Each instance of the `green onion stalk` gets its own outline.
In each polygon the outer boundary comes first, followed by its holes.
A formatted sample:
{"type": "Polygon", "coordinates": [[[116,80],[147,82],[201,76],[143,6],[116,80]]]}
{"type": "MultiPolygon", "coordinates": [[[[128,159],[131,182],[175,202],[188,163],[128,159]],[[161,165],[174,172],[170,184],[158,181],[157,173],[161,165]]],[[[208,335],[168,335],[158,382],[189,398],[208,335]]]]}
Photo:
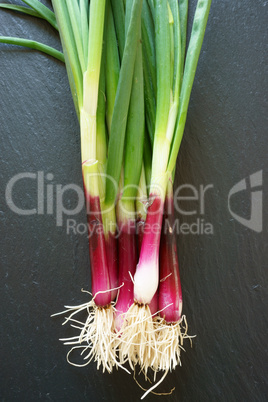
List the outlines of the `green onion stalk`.
{"type": "Polygon", "coordinates": [[[134,301],[126,316],[126,323],[123,329],[122,342],[125,354],[130,362],[136,364],[137,360],[146,375],[149,367],[157,369],[157,333],[154,327],[154,323],[149,306],[157,290],[159,281],[158,267],[160,238],[161,232],[163,206],[165,197],[167,177],[166,168],[169,154],[170,140],[166,135],[168,129],[171,91],[171,48],[168,0],[155,0],[154,19],[155,32],[156,84],[157,89],[156,98],[155,128],[154,132],[153,145],[152,166],[149,203],[146,220],[146,231],[144,231],[139,260],[134,278],[134,301]]]}
{"type": "MultiPolygon", "coordinates": [[[[181,49],[180,53],[181,67],[178,72],[182,78],[181,83],[178,112],[166,171],[169,177],[167,188],[164,212],[168,225],[166,232],[162,231],[162,244],[160,258],[160,266],[159,301],[159,309],[162,320],[161,324],[162,328],[159,334],[159,340],[158,344],[159,348],[163,353],[160,353],[159,368],[166,371],[172,369],[181,364],[180,355],[180,351],[183,345],[184,338],[192,338],[187,335],[187,322],[185,316],[182,316],[182,297],[177,252],[176,245],[176,241],[173,231],[174,216],[173,193],[172,185],[174,177],[176,161],[180,146],[184,130],[189,102],[199,57],[204,37],[211,4],[211,0],[203,1],[199,0],[197,6],[194,18],[192,30],[185,60],[185,54],[186,32],[188,8],[188,1],[180,1],[178,25],[181,25],[181,49]]],[[[174,2],[170,2],[171,7],[174,2]]]]}
{"type": "MultiPolygon", "coordinates": [[[[162,370],[175,369],[177,365],[181,365],[181,359],[180,355],[183,348],[184,338],[192,339],[187,333],[188,327],[186,317],[182,313],[183,302],[178,257],[178,253],[176,241],[176,235],[174,231],[175,223],[173,192],[173,185],[175,174],[175,168],[168,181],[164,206],[164,210],[160,246],[159,277],[159,287],[157,293],[159,314],[158,318],[161,322],[162,328],[159,334],[158,346],[161,357],[159,362],[159,366],[162,370]]],[[[179,80],[177,83],[179,92],[184,71],[184,67],[186,46],[187,22],[188,12],[188,0],[182,0],[179,4],[179,13],[177,7],[177,3],[170,2],[171,11],[174,19],[174,48],[179,50],[175,52],[175,56],[180,64],[178,71],[179,80]]]]}
{"type": "MultiPolygon", "coordinates": [[[[107,45],[104,37],[102,61],[101,65],[100,80],[97,113],[97,159],[99,163],[99,184],[100,192],[101,210],[105,240],[108,267],[110,279],[111,294],[111,298],[114,302],[118,292],[118,263],[117,240],[117,235],[116,218],[114,204],[109,207],[105,204],[105,188],[106,176],[107,154],[107,141],[106,114],[106,104],[107,96],[105,70],[105,66],[107,65],[105,56],[107,45]]],[[[106,28],[104,33],[106,36],[105,32],[109,30],[106,28]]]]}
{"type": "MultiPolygon", "coordinates": [[[[141,2],[135,2],[128,0],[123,15],[125,23],[125,45],[121,65],[120,60],[120,41],[118,50],[116,32],[121,32],[121,26],[116,28],[118,22],[114,17],[108,0],[107,5],[107,31],[106,62],[109,67],[106,71],[107,97],[107,123],[110,141],[116,137],[117,145],[123,135],[125,136],[123,161],[121,167],[119,186],[116,202],[116,210],[118,234],[119,266],[118,280],[120,289],[116,304],[115,321],[116,332],[121,333],[125,313],[133,302],[133,277],[135,273],[137,261],[136,236],[136,220],[135,201],[140,178],[143,155],[144,121],[143,75],[142,60],[141,35],[140,28],[141,2]],[[128,88],[122,85],[132,72],[132,85],[128,88]],[[125,125],[122,119],[125,113],[128,117],[125,125]],[[120,91],[123,95],[124,105],[120,100],[120,91]]],[[[109,156],[113,155],[113,150],[111,146],[109,156]]],[[[115,161],[110,164],[114,167],[115,161]]]]}
{"type": "Polygon", "coordinates": [[[89,250],[91,266],[92,291],[93,299],[89,303],[68,309],[71,313],[66,322],[74,323],[74,315],[83,310],[88,310],[88,317],[85,323],[81,326],[79,335],[70,339],[64,339],[65,344],[74,345],[68,354],[68,359],[71,363],[71,353],[76,349],[81,350],[86,366],[93,358],[97,363],[97,367],[103,367],[103,371],[111,372],[116,362],[116,351],[112,340],[114,307],[111,299],[116,296],[112,287],[117,285],[116,271],[113,263],[116,255],[111,258],[110,253],[114,251],[113,247],[109,248],[110,234],[114,235],[114,229],[109,228],[109,223],[115,220],[112,207],[108,212],[104,201],[105,197],[103,193],[104,184],[102,175],[105,171],[106,159],[105,104],[104,94],[105,88],[104,65],[102,61],[104,28],[106,4],[105,0],[91,0],[90,5],[89,21],[87,2],[78,2],[70,0],[62,1],[53,0],[53,4],[65,57],[71,87],[80,122],[82,171],[89,229],[89,250]],[[109,264],[112,269],[109,273],[109,264]]]}
{"type": "MultiPolygon", "coordinates": [[[[194,19],[192,32],[183,73],[184,58],[183,41],[181,40],[180,15],[177,1],[155,0],[153,12],[155,33],[154,37],[155,47],[156,73],[156,108],[153,141],[153,149],[149,199],[146,218],[146,231],[144,231],[139,260],[134,278],[134,302],[125,317],[125,324],[121,338],[125,356],[135,365],[137,361],[146,375],[149,368],[155,371],[164,370],[166,375],[167,371],[180,363],[180,350],[183,337],[180,332],[188,326],[182,319],[180,310],[178,318],[174,307],[174,319],[165,320],[169,306],[166,302],[170,299],[161,294],[162,304],[158,324],[153,321],[149,306],[156,294],[159,284],[159,260],[161,232],[165,201],[167,195],[167,201],[172,202],[171,189],[167,192],[168,184],[172,177],[185,125],[190,95],[207,22],[211,1],[199,0],[194,19]],[[177,323],[173,328],[168,324],[177,323]]],[[[177,306],[177,297],[181,298],[181,291],[177,292],[181,284],[178,279],[176,286],[171,286],[167,290],[171,295],[172,305],[177,306]]],[[[153,68],[147,71],[149,78],[153,73],[153,68]]],[[[176,266],[172,273],[175,278],[176,266]]]]}

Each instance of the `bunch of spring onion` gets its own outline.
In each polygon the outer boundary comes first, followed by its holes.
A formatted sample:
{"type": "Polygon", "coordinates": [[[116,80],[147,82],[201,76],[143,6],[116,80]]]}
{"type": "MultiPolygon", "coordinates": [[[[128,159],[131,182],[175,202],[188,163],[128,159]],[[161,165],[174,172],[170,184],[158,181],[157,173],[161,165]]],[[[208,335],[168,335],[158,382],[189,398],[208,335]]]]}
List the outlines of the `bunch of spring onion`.
{"type": "Polygon", "coordinates": [[[68,354],[68,361],[73,350],[80,348],[84,366],[94,359],[99,367],[110,372],[116,367],[122,367],[126,361],[133,370],[138,364],[146,377],[148,370],[167,372],[181,364],[180,353],[187,330],[186,318],[182,314],[182,296],[175,235],[173,231],[174,216],[173,195],[173,184],[176,162],[184,130],[191,91],[212,0],[198,0],[189,45],[186,53],[186,39],[188,0],[63,0],[52,0],[53,12],[37,0],[24,0],[28,7],[5,4],[0,4],[4,8],[22,12],[45,19],[59,32],[63,50],[63,54],[46,45],[25,39],[0,37],[0,41],[34,48],[57,58],[65,63],[77,116],[80,123],[81,151],[81,164],[89,230],[89,247],[92,290],[92,300],[80,306],[69,306],[64,312],[69,314],[64,323],[68,322],[79,331],[78,336],[63,341],[72,347],[68,354]],[[76,315],[84,311],[88,314],[85,322],[79,321],[76,315]]]}

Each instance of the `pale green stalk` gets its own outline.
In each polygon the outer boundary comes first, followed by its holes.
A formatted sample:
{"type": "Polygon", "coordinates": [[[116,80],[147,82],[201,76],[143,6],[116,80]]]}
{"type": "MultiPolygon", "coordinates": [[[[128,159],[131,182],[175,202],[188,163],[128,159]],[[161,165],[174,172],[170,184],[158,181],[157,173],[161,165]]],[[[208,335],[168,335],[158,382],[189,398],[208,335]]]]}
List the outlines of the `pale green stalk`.
{"type": "Polygon", "coordinates": [[[76,48],[75,39],[72,30],[71,23],[69,18],[67,6],[65,1],[52,0],[53,7],[56,17],[62,44],[70,85],[72,92],[74,102],[78,116],[83,103],[83,77],[80,64],[79,59],[76,48]]]}
{"type": "Polygon", "coordinates": [[[82,41],[83,45],[84,55],[84,59],[85,61],[88,60],[88,45],[89,29],[88,10],[89,6],[88,8],[87,0],[84,0],[80,1],[80,9],[81,27],[82,41]]]}
{"type": "Polygon", "coordinates": [[[169,0],[170,7],[170,11],[172,18],[170,16],[170,21],[172,21],[171,48],[171,59],[173,63],[173,67],[171,81],[171,100],[170,105],[168,125],[166,135],[170,143],[172,141],[178,113],[179,103],[180,86],[182,65],[181,56],[181,36],[179,15],[179,11],[178,4],[177,0],[169,0]]]}
{"type": "Polygon", "coordinates": [[[80,17],[80,13],[78,5],[77,0],[66,0],[66,2],[70,19],[74,36],[78,55],[82,72],[83,73],[85,72],[86,68],[86,62],[84,56],[83,42],[82,37],[81,24],[80,17]]]}
{"type": "Polygon", "coordinates": [[[157,193],[163,197],[164,197],[166,181],[165,174],[168,158],[170,146],[170,141],[166,136],[168,124],[170,104],[170,85],[171,79],[170,75],[171,71],[170,64],[171,60],[170,53],[170,32],[169,19],[168,4],[167,0],[155,0],[155,21],[156,55],[157,79],[157,96],[156,119],[153,154],[152,169],[151,188],[150,193],[157,193]]]}
{"type": "Polygon", "coordinates": [[[81,137],[81,148],[82,162],[96,158],[96,118],[98,99],[99,82],[101,62],[103,37],[105,10],[105,0],[91,0],[90,7],[89,39],[88,42],[88,55],[87,68],[83,77],[83,106],[81,109],[80,117],[81,137]]]}
{"type": "Polygon", "coordinates": [[[134,226],[136,219],[136,215],[135,202],[132,196],[130,199],[123,197],[122,196],[122,190],[124,186],[124,172],[123,168],[120,175],[119,188],[119,198],[117,203],[116,204],[116,215],[117,221],[121,226],[122,224],[129,225],[132,221],[134,226]]]}
{"type": "Polygon", "coordinates": [[[147,203],[148,199],[147,194],[146,179],[144,165],[142,165],[142,167],[139,185],[136,200],[136,209],[137,219],[139,219],[145,222],[146,221],[147,209],[147,203]]]}
{"type": "MultiPolygon", "coordinates": [[[[167,177],[165,175],[171,146],[173,138],[178,113],[179,105],[180,82],[182,65],[181,60],[181,38],[179,14],[178,4],[176,0],[169,0],[168,7],[169,27],[170,59],[171,66],[170,71],[170,82],[169,86],[170,92],[170,99],[168,115],[168,120],[166,128],[166,132],[155,138],[153,158],[152,177],[152,186],[163,179],[163,185],[165,185],[167,177]]],[[[165,187],[163,190],[162,197],[165,193],[165,187]]],[[[157,11],[156,13],[156,25],[157,23],[157,11]]]]}

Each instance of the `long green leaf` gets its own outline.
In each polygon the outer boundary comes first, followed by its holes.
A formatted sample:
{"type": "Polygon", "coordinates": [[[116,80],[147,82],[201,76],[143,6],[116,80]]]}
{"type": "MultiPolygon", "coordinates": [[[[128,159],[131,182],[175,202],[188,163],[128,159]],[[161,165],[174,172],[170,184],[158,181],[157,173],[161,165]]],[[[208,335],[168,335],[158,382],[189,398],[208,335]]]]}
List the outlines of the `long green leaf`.
{"type": "Polygon", "coordinates": [[[73,33],[75,39],[76,47],[79,59],[82,72],[83,73],[85,72],[86,68],[86,61],[84,57],[84,52],[82,36],[81,25],[80,17],[80,13],[78,5],[77,0],[65,0],[66,2],[73,33]]]}
{"type": "Polygon", "coordinates": [[[85,8],[86,10],[87,15],[88,13],[88,12],[90,4],[90,0],[79,0],[79,5],[81,9],[83,3],[85,8]]]}
{"type": "Polygon", "coordinates": [[[10,4],[1,3],[0,6],[0,8],[9,10],[14,11],[20,12],[28,15],[44,19],[44,17],[39,14],[39,13],[32,9],[24,6],[22,6],[10,4]]]}
{"type": "Polygon", "coordinates": [[[144,165],[146,180],[147,185],[149,185],[151,181],[152,165],[152,147],[151,147],[149,135],[145,127],[144,147],[143,158],[144,156],[144,165]]]}
{"type": "MultiPolygon", "coordinates": [[[[186,51],[187,28],[188,14],[188,0],[180,0],[179,5],[180,24],[181,28],[181,46],[182,64],[184,68],[185,57],[186,51]]],[[[182,68],[182,72],[183,74],[183,70],[182,68]]]]}
{"type": "Polygon", "coordinates": [[[29,48],[40,51],[53,57],[61,61],[62,62],[64,62],[64,54],[59,51],[49,46],[36,41],[21,38],[9,37],[1,36],[0,39],[0,43],[4,43],[9,44],[21,46],[29,48]]]}
{"type": "MultiPolygon", "coordinates": [[[[105,91],[105,57],[102,57],[100,73],[99,84],[98,102],[97,109],[96,123],[97,127],[96,132],[96,154],[98,162],[103,166],[105,165],[107,156],[106,131],[105,116],[106,112],[105,91]]],[[[105,51],[105,47],[104,45],[103,54],[105,51]]]]}
{"type": "Polygon", "coordinates": [[[87,60],[88,60],[88,41],[89,29],[88,10],[88,2],[85,0],[81,0],[83,1],[80,1],[81,24],[82,39],[84,51],[84,59],[87,60]]]}
{"type": "Polygon", "coordinates": [[[73,100],[77,117],[78,121],[79,123],[80,121],[80,106],[77,93],[76,86],[73,75],[71,66],[68,57],[65,57],[65,63],[67,75],[68,76],[69,84],[73,100]]]}
{"type": "Polygon", "coordinates": [[[180,21],[179,14],[178,1],[176,0],[169,0],[170,7],[173,15],[174,25],[174,76],[172,77],[173,81],[173,93],[174,101],[178,103],[179,99],[182,68],[181,44],[181,36],[180,21]]]}
{"type": "Polygon", "coordinates": [[[168,9],[168,5],[167,0],[155,0],[155,29],[156,51],[157,75],[157,98],[156,115],[155,142],[160,138],[165,137],[167,128],[170,104],[170,81],[171,83],[170,74],[171,70],[170,66],[171,62],[170,57],[170,33],[168,9]]]}
{"type": "MultiPolygon", "coordinates": [[[[111,130],[108,152],[107,173],[108,176],[112,177],[117,184],[119,183],[120,174],[122,166],[127,118],[131,93],[133,75],[136,56],[136,51],[139,39],[139,24],[141,20],[142,0],[135,0],[133,3],[129,28],[127,34],[119,80],[114,110],[112,119],[111,130]]],[[[109,204],[116,202],[117,191],[112,180],[107,180],[106,187],[106,203],[109,204]]]]}
{"type": "Polygon", "coordinates": [[[88,42],[88,57],[86,70],[83,76],[83,105],[81,110],[80,123],[81,145],[81,149],[82,163],[91,159],[96,159],[96,143],[97,139],[96,126],[96,119],[98,102],[101,62],[103,51],[103,40],[105,16],[106,0],[91,0],[90,7],[89,35],[88,42]]]}
{"type": "Polygon", "coordinates": [[[38,13],[46,20],[56,29],[58,29],[57,23],[56,21],[55,14],[47,7],[39,1],[37,0],[22,0],[22,1],[33,9],[38,13]]]}
{"type": "Polygon", "coordinates": [[[143,52],[143,61],[144,83],[144,87],[145,105],[146,119],[146,123],[150,140],[152,146],[153,146],[155,129],[156,109],[156,94],[154,93],[152,81],[149,73],[149,69],[147,57],[146,57],[143,52]]]}
{"type": "Polygon", "coordinates": [[[125,24],[124,26],[125,18],[124,4],[123,0],[111,0],[111,3],[113,14],[115,25],[116,32],[118,43],[120,58],[121,62],[122,62],[125,43],[125,24]]]}
{"type": "Polygon", "coordinates": [[[82,107],[83,101],[83,77],[77,52],[76,47],[74,36],[72,30],[71,24],[68,13],[66,2],[61,0],[52,0],[53,7],[56,16],[60,34],[63,51],[65,57],[68,75],[76,110],[77,112],[82,107]]]}
{"type": "Polygon", "coordinates": [[[120,62],[117,43],[116,35],[113,16],[111,7],[110,0],[107,0],[106,19],[106,26],[105,39],[106,45],[105,49],[106,63],[107,68],[105,69],[106,81],[106,96],[107,100],[106,102],[107,106],[106,117],[109,135],[111,131],[111,125],[116,95],[119,78],[120,70],[120,62]]]}
{"type": "Polygon", "coordinates": [[[178,117],[175,135],[170,154],[168,166],[167,170],[172,172],[175,166],[178,153],[183,135],[187,114],[190,97],[200,53],[205,33],[209,13],[212,0],[199,0],[197,6],[193,23],[192,31],[189,46],[187,52],[181,92],[180,99],[179,115],[178,117]]]}
{"type": "Polygon", "coordinates": [[[92,0],[90,6],[89,36],[88,43],[88,58],[87,62],[86,73],[84,76],[84,97],[83,106],[88,113],[92,116],[95,114],[97,105],[99,80],[101,64],[102,54],[104,27],[105,18],[106,0],[92,0]],[[85,89],[90,90],[89,94],[85,89]]]}
{"type": "Polygon", "coordinates": [[[150,9],[153,19],[155,18],[155,13],[154,0],[145,0],[148,1],[148,6],[149,4],[150,9]]]}
{"type": "Polygon", "coordinates": [[[142,38],[143,60],[144,84],[145,107],[146,117],[146,123],[149,136],[152,146],[153,144],[155,130],[156,108],[156,95],[157,91],[156,84],[156,66],[155,43],[155,32],[154,23],[151,11],[147,0],[143,0],[142,19],[142,38]]]}
{"type": "Polygon", "coordinates": [[[146,0],[143,1],[142,18],[142,31],[143,55],[147,58],[148,62],[149,74],[151,78],[154,92],[156,94],[156,65],[155,42],[155,35],[154,24],[149,7],[146,0]]]}
{"type": "MultiPolygon", "coordinates": [[[[144,129],[145,131],[144,100],[143,67],[142,62],[142,48],[141,41],[139,41],[138,45],[135,65],[133,77],[133,81],[128,116],[126,132],[125,147],[124,170],[124,190],[123,197],[129,198],[134,200],[137,194],[137,189],[139,184],[143,159],[144,129]]],[[[141,39],[141,24],[139,24],[140,34],[141,39]]]]}
{"type": "MultiPolygon", "coordinates": [[[[151,192],[159,191],[160,188],[165,184],[160,182],[163,180],[167,165],[170,149],[170,140],[167,135],[169,121],[171,92],[171,39],[170,14],[168,4],[168,0],[155,0],[155,32],[156,54],[157,78],[157,95],[156,116],[155,131],[153,149],[152,171],[151,184],[151,192]]],[[[163,187],[161,197],[164,195],[164,189],[163,187]]]]}

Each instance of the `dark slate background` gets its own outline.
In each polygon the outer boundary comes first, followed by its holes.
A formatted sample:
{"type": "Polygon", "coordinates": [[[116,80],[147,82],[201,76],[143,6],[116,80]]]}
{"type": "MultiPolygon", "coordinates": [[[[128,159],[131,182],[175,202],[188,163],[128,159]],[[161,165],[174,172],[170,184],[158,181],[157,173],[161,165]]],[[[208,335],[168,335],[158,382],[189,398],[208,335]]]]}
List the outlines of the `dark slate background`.
{"type": "MultiPolygon", "coordinates": [[[[191,334],[197,334],[192,350],[186,343],[187,352],[182,355],[183,366],[172,373],[158,391],[165,392],[176,386],[174,393],[168,397],[149,396],[146,401],[164,400],[169,401],[267,401],[267,374],[267,197],[268,151],[266,127],[267,91],[267,35],[266,24],[267,0],[214,0],[192,95],[185,135],[181,148],[176,181],[177,185],[190,184],[198,188],[202,184],[213,184],[214,188],[207,193],[204,216],[179,216],[180,222],[191,223],[199,217],[213,224],[214,235],[180,235],[178,239],[185,311],[191,334]],[[227,202],[228,194],[233,185],[259,170],[263,170],[264,216],[262,233],[257,233],[241,225],[229,214],[227,202]]],[[[63,64],[36,52],[16,47],[0,45],[0,133],[1,137],[0,156],[1,199],[0,210],[1,234],[0,277],[1,330],[0,397],[2,401],[138,401],[142,393],[131,377],[121,371],[111,375],[98,373],[94,364],[80,370],[68,365],[65,359],[65,348],[57,339],[69,334],[68,329],[61,326],[61,319],[51,319],[49,315],[62,309],[63,304],[77,304],[88,299],[79,291],[82,287],[89,289],[89,263],[87,239],[85,235],[67,235],[65,221],[63,227],[56,227],[55,215],[18,216],[10,210],[5,201],[5,188],[9,180],[18,173],[43,171],[54,175],[52,185],[75,183],[82,186],[80,167],[79,130],[63,64]]],[[[46,23],[33,18],[0,11],[0,34],[33,38],[61,49],[56,32],[46,23]]],[[[35,180],[25,180],[18,183],[14,190],[14,202],[23,209],[36,207],[37,188],[35,180]]],[[[244,191],[233,198],[232,209],[239,215],[250,218],[250,191],[244,191]]],[[[73,208],[77,200],[73,193],[68,193],[65,202],[66,207],[73,208]]],[[[83,210],[76,218],[79,222],[87,222],[83,210]]],[[[193,201],[184,208],[198,209],[198,203],[193,201]]],[[[196,1],[190,1],[190,15],[192,19],[196,1]]]]}

